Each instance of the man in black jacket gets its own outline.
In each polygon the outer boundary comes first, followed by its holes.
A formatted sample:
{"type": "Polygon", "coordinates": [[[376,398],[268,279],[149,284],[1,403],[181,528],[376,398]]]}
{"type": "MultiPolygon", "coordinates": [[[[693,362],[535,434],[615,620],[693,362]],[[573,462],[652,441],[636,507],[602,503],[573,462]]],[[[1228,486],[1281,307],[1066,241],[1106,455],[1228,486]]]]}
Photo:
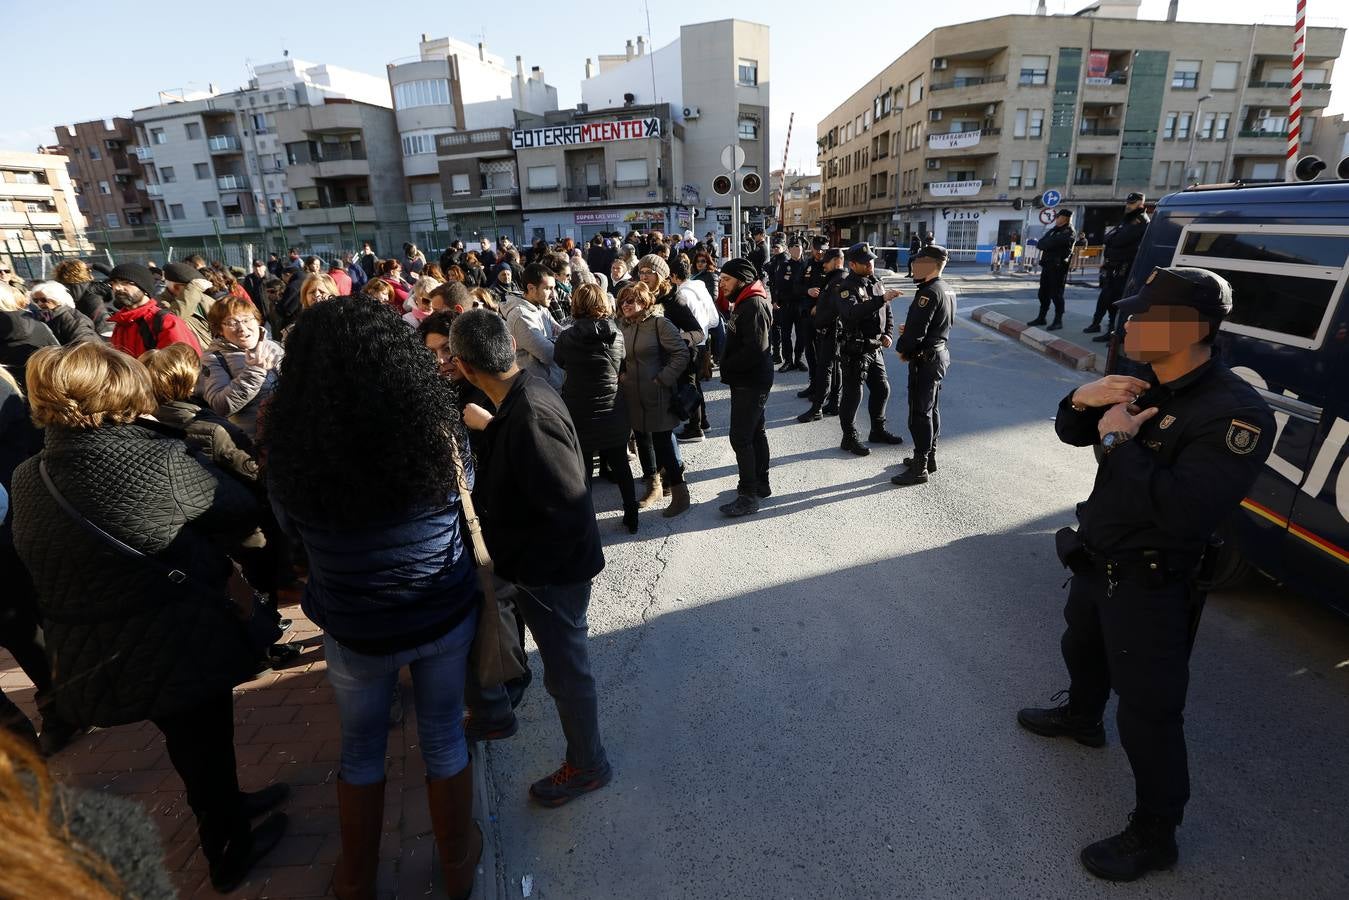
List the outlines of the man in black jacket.
{"type": "Polygon", "coordinates": [[[1062,318],[1064,311],[1064,296],[1076,235],[1071,224],[1073,211],[1061,207],[1056,213],[1053,226],[1040,239],[1037,246],[1040,254],[1041,273],[1039,287],[1040,310],[1038,316],[1027,324],[1033,326],[1045,325],[1047,312],[1052,302],[1056,315],[1047,330],[1058,330],[1062,328],[1062,318]]]}
{"type": "MultiPolygon", "coordinates": [[[[521,370],[515,365],[515,346],[503,319],[488,310],[469,310],[455,319],[449,343],[462,375],[498,406],[495,415],[471,403],[465,408],[464,423],[475,432],[478,466],[474,490],[485,536],[498,575],[518,587],[518,607],[536,641],[545,670],[545,684],[556,705],[567,742],[566,760],[556,772],[530,785],[530,797],[545,807],[556,807],[607,784],[613,775],[599,733],[597,693],[588,658],[586,617],[593,579],[605,565],[577,433],[563,401],[547,383],[521,370]]],[[[492,737],[509,737],[517,725],[504,687],[483,690],[484,715],[496,724],[492,737]]]]}
{"type": "Polygon", "coordinates": [[[243,278],[242,285],[258,310],[263,312],[265,318],[268,308],[265,287],[267,280],[271,277],[266,262],[260,258],[256,258],[253,262],[251,272],[243,278]]]}
{"type": "Polygon", "coordinates": [[[809,370],[802,360],[806,351],[805,332],[801,324],[806,314],[798,295],[800,278],[806,266],[801,245],[796,239],[792,239],[786,256],[781,259],[774,271],[770,288],[772,297],[775,326],[780,333],[783,360],[779,373],[809,370]]]}
{"type": "Polygon", "coordinates": [[[909,425],[914,444],[913,456],[905,461],[908,469],[891,478],[892,483],[901,486],[925,483],[930,473],[936,471],[935,448],[941,426],[938,405],[941,383],[951,363],[946,341],[954,319],[956,297],[941,279],[948,257],[947,249],[935,244],[929,244],[920,248],[911,263],[918,288],[909,308],[905,324],[901,326],[896,348],[901,359],[909,364],[908,389],[909,425]]]}
{"type": "Polygon", "coordinates": [[[832,304],[842,328],[839,349],[841,360],[842,384],[839,414],[843,435],[841,448],[859,456],[867,456],[870,451],[859,439],[854,420],[860,403],[863,384],[867,387],[871,427],[867,442],[898,445],[904,440],[886,429],[886,407],[890,389],[882,352],[893,345],[893,321],[889,302],[901,295],[897,289],[886,290],[874,273],[875,255],[867,242],[851,246],[846,255],[851,274],[834,283],[825,302],[832,304]]]}
{"type": "Polygon", "coordinates": [[[1110,342],[1115,324],[1114,304],[1122,298],[1125,284],[1150,220],[1144,208],[1145,198],[1141,192],[1132,192],[1127,196],[1124,216],[1121,222],[1106,233],[1103,241],[1104,255],[1100,269],[1100,294],[1090,325],[1084,329],[1084,334],[1101,332],[1101,321],[1108,315],[1109,322],[1105,333],[1093,339],[1094,342],[1110,342]]]}
{"type": "Polygon", "coordinates": [[[828,248],[828,238],[815,237],[812,255],[803,269],[798,286],[803,318],[808,320],[811,343],[807,348],[807,359],[810,371],[810,382],[806,390],[797,393],[800,398],[811,397],[812,407],[797,418],[799,422],[817,421],[825,415],[837,415],[840,378],[837,351],[837,314],[824,302],[829,295],[829,284],[847,274],[842,270],[843,250],[828,248]]]}
{"type": "Polygon", "coordinates": [[[776,238],[766,263],[761,266],[755,264],[758,278],[769,293],[774,315],[774,323],[770,338],[773,365],[780,365],[785,357],[790,359],[791,347],[791,336],[783,334],[780,324],[780,298],[777,292],[779,278],[782,267],[788,258],[785,246],[776,238]]]}
{"type": "Polygon", "coordinates": [[[774,378],[770,346],[773,317],[765,291],[751,262],[743,258],[730,259],[722,268],[719,287],[721,294],[732,306],[727,342],[721,364],[722,381],[731,389],[729,440],[736,456],[738,470],[737,499],[721,506],[720,511],[731,518],[758,512],[758,498],[770,497],[769,468],[769,447],[766,435],[765,406],[774,378]]]}

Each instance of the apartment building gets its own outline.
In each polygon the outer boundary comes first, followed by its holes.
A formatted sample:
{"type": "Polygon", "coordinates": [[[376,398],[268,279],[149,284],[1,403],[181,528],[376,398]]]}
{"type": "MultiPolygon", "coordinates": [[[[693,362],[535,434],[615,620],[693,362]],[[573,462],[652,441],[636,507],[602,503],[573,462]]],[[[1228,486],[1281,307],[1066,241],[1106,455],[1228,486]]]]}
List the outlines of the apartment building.
{"type": "Polygon", "coordinates": [[[142,226],[152,221],[152,210],[143,167],[134,150],[137,140],[133,121],[125,116],[59,126],[55,128],[56,141],[61,153],[69,160],[68,169],[79,210],[90,229],[110,235],[113,230],[142,226]]]}
{"type": "Polygon", "coordinates": [[[540,116],[558,108],[556,89],[546,83],[542,70],[535,66],[526,76],[522,59],[516,56],[514,72],[506,66],[503,58],[488,52],[484,43],[473,45],[448,37],[434,38],[422,33],[417,56],[392,62],[387,67],[387,78],[392,93],[402,156],[408,219],[425,219],[433,203],[462,209],[462,195],[443,192],[439,138],[451,133],[514,128],[516,111],[540,116]]]}
{"type": "Polygon", "coordinates": [[[436,149],[443,208],[451,235],[470,242],[485,236],[492,240],[501,235],[519,243],[523,234],[521,195],[511,128],[485,128],[438,134],[436,149]]]}
{"type": "MultiPolygon", "coordinates": [[[[899,245],[920,229],[952,249],[985,252],[1016,234],[1032,239],[1045,227],[1031,201],[1053,188],[1076,213],[1075,224],[1096,241],[1118,219],[1125,195],[1138,189],[1153,198],[1194,182],[1282,179],[1289,93],[1292,27],[1136,20],[1138,2],[1120,0],[1070,16],[1010,15],[932,30],[821,121],[816,129],[826,226],[837,240],[899,245]]],[[[1310,28],[1307,41],[1303,141],[1313,142],[1328,98],[1331,70],[1343,46],[1343,28],[1310,28]]]]}
{"type": "Polygon", "coordinates": [[[540,237],[550,241],[570,236],[580,242],[596,234],[654,228],[667,232],[692,228],[692,213],[682,193],[684,165],[684,129],[674,119],[671,105],[630,105],[609,109],[560,111],[540,117],[521,116],[520,125],[509,135],[521,178],[523,239],[529,243],[540,237]]]}
{"type": "Polygon", "coordinates": [[[86,222],[79,209],[74,186],[68,172],[69,158],[58,153],[0,151],[0,241],[4,242],[0,250],[8,254],[39,253],[45,248],[62,249],[82,247],[86,222]]]}
{"type": "Polygon", "coordinates": [[[822,201],[821,179],[818,174],[784,173],[778,170],[773,173],[774,194],[779,200],[781,210],[780,229],[790,235],[803,236],[818,233],[821,225],[822,201]]]}
{"type": "Polygon", "coordinates": [[[286,214],[297,206],[286,179],[287,155],[278,133],[277,115],[301,107],[323,106],[327,98],[356,100],[376,106],[389,107],[388,85],[383,79],[333,66],[313,64],[289,58],[281,62],[256,67],[246,87],[233,91],[161,96],[161,103],[132,111],[139,143],[135,151],[145,168],[146,185],[161,232],[168,238],[216,235],[255,238],[272,228],[285,228],[286,214]]]}
{"type": "Polygon", "coordinates": [[[286,187],[295,207],[283,217],[292,237],[311,247],[356,248],[365,240],[375,241],[380,227],[403,231],[406,226],[403,171],[395,115],[389,107],[330,97],[320,105],[297,106],[275,112],[276,138],[284,153],[286,187]]]}
{"type": "Polygon", "coordinates": [[[626,104],[668,106],[673,110],[673,123],[681,133],[683,165],[678,196],[698,224],[699,235],[710,229],[730,233],[730,196],[713,192],[713,179],[726,172],[720,157],[727,144],[739,144],[747,159],[739,174],[753,172],[761,176],[762,190],[742,196],[742,208],[751,224],[765,224],[774,214],[769,182],[770,76],[769,27],[735,18],[681,26],[679,38],[664,47],[649,52],[642,37],[628,42],[623,54],[600,55],[598,68],[587,58],[581,109],[613,109],[626,104]],[[705,218],[717,225],[701,226],[705,218]]]}

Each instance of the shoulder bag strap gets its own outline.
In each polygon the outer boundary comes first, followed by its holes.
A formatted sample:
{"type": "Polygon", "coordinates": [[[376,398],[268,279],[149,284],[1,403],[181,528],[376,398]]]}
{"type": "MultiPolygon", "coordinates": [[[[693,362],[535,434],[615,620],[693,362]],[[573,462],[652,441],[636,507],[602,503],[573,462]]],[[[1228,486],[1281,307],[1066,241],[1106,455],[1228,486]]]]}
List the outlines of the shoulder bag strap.
{"type": "Polygon", "coordinates": [[[490,577],[494,570],[493,563],[486,546],[480,522],[476,512],[456,436],[451,432],[451,444],[455,473],[462,507],[472,546],[476,564],[483,571],[485,584],[491,585],[490,577]]]}

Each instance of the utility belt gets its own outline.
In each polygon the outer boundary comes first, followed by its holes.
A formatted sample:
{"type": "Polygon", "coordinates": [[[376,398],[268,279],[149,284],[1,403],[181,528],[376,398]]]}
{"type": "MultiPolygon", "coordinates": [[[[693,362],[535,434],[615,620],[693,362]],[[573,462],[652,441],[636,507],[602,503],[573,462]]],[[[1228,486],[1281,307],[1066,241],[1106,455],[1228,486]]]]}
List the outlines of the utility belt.
{"type": "Polygon", "coordinates": [[[882,346],[880,337],[866,338],[845,334],[841,340],[840,351],[848,355],[864,356],[877,350],[882,346]]]}
{"type": "Polygon", "coordinates": [[[1103,263],[1100,268],[1100,277],[1112,280],[1126,278],[1132,263],[1103,263]]]}
{"type": "Polygon", "coordinates": [[[1171,584],[1205,582],[1211,579],[1221,543],[1215,537],[1200,555],[1149,549],[1105,554],[1084,545],[1075,529],[1066,526],[1055,534],[1056,550],[1061,562],[1076,575],[1104,574],[1111,586],[1123,582],[1137,583],[1152,590],[1171,584]]]}
{"type": "Polygon", "coordinates": [[[940,352],[947,348],[947,343],[943,341],[930,347],[915,351],[909,355],[909,359],[910,363],[919,362],[926,362],[936,360],[939,356],[940,352]]]}

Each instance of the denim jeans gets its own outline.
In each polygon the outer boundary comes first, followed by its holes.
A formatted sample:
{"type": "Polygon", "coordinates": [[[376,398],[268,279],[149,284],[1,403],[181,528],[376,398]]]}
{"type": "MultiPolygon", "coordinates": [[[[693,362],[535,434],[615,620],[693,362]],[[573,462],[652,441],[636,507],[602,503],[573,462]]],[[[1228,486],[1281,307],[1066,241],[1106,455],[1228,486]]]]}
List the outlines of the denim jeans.
{"type": "MultiPolygon", "coordinates": [[[[555,704],[567,744],[566,759],[573,766],[582,769],[604,768],[607,758],[599,733],[597,692],[588,657],[588,626],[587,613],[591,590],[591,581],[570,584],[534,586],[518,585],[517,606],[538,647],[544,670],[544,685],[555,704]]],[[[507,720],[513,715],[505,686],[482,689],[475,686],[472,692],[476,699],[473,714],[489,721],[507,720]]]]}
{"type": "Polygon", "coordinates": [[[665,485],[683,484],[684,467],[678,443],[672,431],[646,433],[633,431],[643,478],[650,478],[659,469],[663,469],[665,485]]]}
{"type": "Polygon", "coordinates": [[[754,496],[769,485],[769,447],[765,429],[765,407],[768,395],[768,390],[755,387],[731,387],[730,392],[729,442],[736,456],[739,479],[736,492],[743,495],[754,496]]]}
{"type": "Polygon", "coordinates": [[[388,655],[376,656],[361,654],[343,646],[326,633],[324,641],[329,678],[335,693],[341,719],[341,778],[352,786],[379,783],[385,776],[388,718],[399,670],[406,665],[411,670],[419,740],[427,774],[430,779],[448,778],[463,770],[469,761],[462,726],[463,698],[469,651],[476,631],[478,615],[476,607],[463,622],[438,639],[415,648],[388,655]]]}

